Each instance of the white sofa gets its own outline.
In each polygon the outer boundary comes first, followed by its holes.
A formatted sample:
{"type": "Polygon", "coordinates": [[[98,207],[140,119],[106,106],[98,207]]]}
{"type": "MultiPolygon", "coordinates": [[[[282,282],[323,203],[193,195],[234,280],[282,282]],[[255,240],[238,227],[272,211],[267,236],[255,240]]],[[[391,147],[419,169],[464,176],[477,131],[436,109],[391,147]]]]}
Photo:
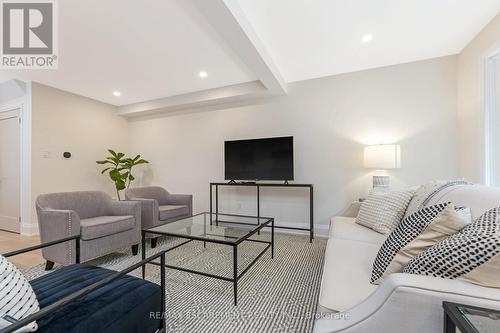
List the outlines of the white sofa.
{"type": "MultiPolygon", "coordinates": [[[[443,331],[443,318],[442,301],[450,301],[500,310],[500,289],[488,288],[457,280],[447,280],[433,277],[396,273],[391,275],[379,286],[370,284],[372,265],[385,236],[355,223],[355,218],[359,209],[359,203],[354,203],[340,216],[331,218],[330,233],[326,249],[319,303],[320,316],[315,322],[314,333],[333,332],[374,332],[437,333],[443,331]]],[[[439,202],[452,202],[456,205],[470,207],[474,219],[489,209],[500,206],[500,188],[487,187],[478,185],[469,185],[445,191],[431,201],[430,205],[439,202]]]]}

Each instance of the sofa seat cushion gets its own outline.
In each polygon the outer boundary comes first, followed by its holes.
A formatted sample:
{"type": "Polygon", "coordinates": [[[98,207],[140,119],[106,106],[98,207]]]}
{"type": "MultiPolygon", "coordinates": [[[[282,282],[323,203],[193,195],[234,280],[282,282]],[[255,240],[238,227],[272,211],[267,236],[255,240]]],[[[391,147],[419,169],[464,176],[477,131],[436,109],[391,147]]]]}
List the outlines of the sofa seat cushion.
{"type": "Polygon", "coordinates": [[[376,232],[371,229],[356,223],[356,218],[350,217],[334,216],[336,217],[332,217],[330,224],[330,231],[329,238],[344,239],[365,242],[375,244],[381,246],[386,238],[386,236],[377,232],[376,232]]]}
{"type": "Polygon", "coordinates": [[[91,218],[83,219],[80,221],[81,229],[81,236],[83,240],[89,240],[107,236],[132,229],[134,228],[135,224],[135,220],[133,216],[100,216],[91,218]]]}
{"type": "Polygon", "coordinates": [[[355,306],[367,298],[378,287],[370,283],[371,271],[372,265],[380,246],[381,245],[377,244],[359,241],[335,238],[329,238],[325,253],[325,259],[322,278],[319,305],[325,308],[335,311],[345,311],[355,306]]]}
{"type": "MultiPolygon", "coordinates": [[[[91,293],[68,304],[62,308],[38,320],[38,332],[62,332],[69,333],[92,332],[119,332],[123,333],[142,332],[155,332],[160,326],[160,320],[150,319],[150,312],[160,312],[161,294],[160,286],[155,284],[129,275],[125,275],[119,279],[91,293]]],[[[42,309],[55,302],[73,293],[116,273],[116,272],[102,268],[79,264],[61,268],[30,282],[36,294],[42,309]]]]}
{"type": "Polygon", "coordinates": [[[167,220],[183,216],[188,216],[189,214],[189,209],[187,205],[163,205],[159,206],[159,219],[162,220],[167,220]]]}

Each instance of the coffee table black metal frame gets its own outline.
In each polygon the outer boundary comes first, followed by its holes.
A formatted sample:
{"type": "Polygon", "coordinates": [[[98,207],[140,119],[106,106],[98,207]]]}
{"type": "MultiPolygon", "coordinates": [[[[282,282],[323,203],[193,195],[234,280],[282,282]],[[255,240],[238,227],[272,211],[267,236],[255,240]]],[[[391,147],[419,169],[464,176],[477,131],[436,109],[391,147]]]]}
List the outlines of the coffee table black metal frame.
{"type": "Polygon", "coordinates": [[[483,308],[450,302],[444,302],[442,304],[444,312],[443,333],[455,333],[457,328],[463,333],[477,333],[478,331],[465,317],[458,308],[460,307],[473,310],[477,310],[485,312],[490,313],[500,314],[500,311],[483,308]]]}
{"type": "MultiPolygon", "coordinates": [[[[232,278],[189,269],[177,266],[167,264],[163,265],[168,268],[213,278],[226,281],[233,283],[234,293],[234,305],[237,306],[238,282],[244,275],[262,256],[271,247],[271,258],[274,259],[274,218],[264,217],[259,217],[231,214],[217,214],[217,219],[213,222],[210,216],[215,215],[208,212],[203,212],[190,217],[198,216],[204,214],[209,214],[210,218],[210,224],[217,223],[255,226],[255,228],[249,231],[247,235],[241,237],[234,242],[215,239],[199,236],[185,235],[181,235],[174,233],[159,231],[151,231],[151,229],[142,229],[142,258],[145,259],[146,253],[146,234],[153,234],[188,239],[188,240],[172,247],[164,251],[166,253],[193,241],[203,241],[205,247],[207,243],[212,243],[231,246],[233,247],[233,276],[232,278]],[[245,241],[268,244],[239,275],[238,273],[238,245],[245,241]],[[228,216],[250,218],[256,218],[259,223],[261,218],[267,220],[263,223],[255,224],[250,223],[236,222],[218,220],[218,216],[228,216]],[[250,237],[259,232],[265,227],[271,227],[271,241],[250,239],[250,237]]],[[[145,268],[143,265],[142,272],[142,277],[145,278],[145,268]]],[[[161,265],[160,263],[154,262],[150,263],[154,265],[161,265]]]]}

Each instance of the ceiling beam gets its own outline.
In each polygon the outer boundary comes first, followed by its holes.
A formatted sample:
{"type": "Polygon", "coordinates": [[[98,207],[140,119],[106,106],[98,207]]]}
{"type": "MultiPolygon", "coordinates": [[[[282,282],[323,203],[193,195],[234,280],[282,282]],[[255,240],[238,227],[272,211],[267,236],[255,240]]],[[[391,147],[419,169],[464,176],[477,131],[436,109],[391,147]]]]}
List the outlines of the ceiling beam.
{"type": "Polygon", "coordinates": [[[267,97],[286,94],[287,86],[278,69],[248,21],[236,0],[192,0],[191,4],[199,11],[215,31],[228,46],[231,51],[235,53],[255,76],[259,80],[234,85],[152,100],[117,107],[119,114],[128,117],[154,115],[167,112],[187,110],[207,110],[217,106],[221,108],[231,107],[238,103],[261,99],[267,97]]]}
{"type": "Polygon", "coordinates": [[[272,94],[285,94],[287,91],[287,86],[277,67],[259,38],[236,0],[194,0],[194,3],[199,9],[203,15],[216,31],[226,42],[229,46],[272,94]]]}
{"type": "Polygon", "coordinates": [[[168,112],[191,109],[199,109],[218,104],[223,104],[246,100],[250,98],[255,98],[266,94],[267,90],[260,81],[254,81],[245,83],[195,92],[131,104],[118,107],[118,111],[120,115],[128,117],[140,116],[168,112]]]}

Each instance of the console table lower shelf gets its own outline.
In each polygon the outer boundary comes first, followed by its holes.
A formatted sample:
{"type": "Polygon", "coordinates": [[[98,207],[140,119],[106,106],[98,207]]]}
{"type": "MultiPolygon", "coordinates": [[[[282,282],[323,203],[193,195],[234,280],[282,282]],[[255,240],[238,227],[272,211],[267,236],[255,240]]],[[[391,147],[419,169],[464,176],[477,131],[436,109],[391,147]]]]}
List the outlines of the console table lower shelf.
{"type": "MultiPolygon", "coordinates": [[[[146,254],[146,234],[150,237],[159,236],[167,236],[185,239],[187,240],[164,251],[169,252],[182,246],[194,241],[202,241],[206,247],[206,242],[231,246],[233,249],[233,277],[227,277],[167,264],[163,265],[168,268],[226,281],[233,283],[234,295],[234,305],[237,306],[238,294],[238,282],[243,276],[262,256],[270,247],[271,251],[271,258],[274,258],[274,218],[263,218],[226,214],[213,214],[206,212],[163,225],[142,230],[142,257],[145,258],[146,254]],[[257,255],[250,264],[238,274],[238,245],[245,241],[261,243],[266,245],[257,255]],[[271,227],[270,241],[258,239],[250,239],[253,235],[261,231],[265,227],[271,227]]],[[[145,269],[143,266],[142,273],[143,278],[145,278],[145,269]]],[[[157,262],[151,262],[155,265],[162,265],[157,262]]]]}
{"type": "Polygon", "coordinates": [[[219,214],[219,187],[224,187],[228,186],[232,187],[236,186],[251,187],[256,187],[257,215],[255,216],[260,217],[260,192],[261,188],[303,188],[308,189],[309,195],[309,228],[305,228],[284,226],[274,226],[277,228],[304,231],[308,231],[311,244],[314,237],[314,194],[313,196],[314,189],[313,184],[289,183],[273,183],[251,182],[231,182],[227,183],[221,182],[211,182],[210,185],[209,201],[210,209],[210,213],[212,213],[213,207],[213,187],[215,187],[215,213],[219,214]]]}

